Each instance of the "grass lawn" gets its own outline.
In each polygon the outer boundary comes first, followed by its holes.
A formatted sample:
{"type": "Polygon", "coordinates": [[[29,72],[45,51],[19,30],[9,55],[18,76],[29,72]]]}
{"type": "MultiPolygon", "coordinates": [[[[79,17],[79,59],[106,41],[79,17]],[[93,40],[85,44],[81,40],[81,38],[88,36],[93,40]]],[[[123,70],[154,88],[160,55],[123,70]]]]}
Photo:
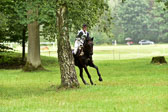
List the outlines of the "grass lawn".
{"type": "Polygon", "coordinates": [[[163,56],[167,56],[168,54],[168,44],[156,44],[154,45],[129,45],[131,46],[125,45],[109,46],[95,46],[94,49],[95,56],[94,54],[94,59],[99,60],[104,60],[104,58],[107,60],[114,60],[131,59],[143,58],[161,55],[163,56]]]}
{"type": "MultiPolygon", "coordinates": [[[[103,46],[94,46],[94,54],[93,58],[96,60],[105,60],[103,59],[110,60],[114,60],[131,59],[143,58],[161,55],[164,56],[168,56],[168,44],[156,44],[154,45],[133,45],[127,46],[129,45],[125,45],[109,46],[111,45],[103,46]]],[[[41,50],[41,55],[46,56],[50,56],[57,57],[57,51],[56,53],[57,48],[52,46],[48,46],[49,50],[41,50]]]]}
{"type": "MultiPolygon", "coordinates": [[[[88,68],[92,76],[93,81],[98,85],[94,86],[85,86],[78,75],[78,78],[81,85],[79,89],[63,90],[58,90],[57,87],[60,83],[60,76],[58,63],[56,58],[42,57],[43,66],[50,71],[41,71],[26,73],[21,70],[8,70],[0,69],[0,112],[168,112],[168,65],[154,65],[150,64],[151,58],[138,59],[120,60],[95,60],[95,64],[98,65],[104,81],[102,82],[98,82],[98,77],[95,70],[91,68],[88,68]]],[[[84,75],[86,80],[89,81],[85,73],[84,75]]],[[[76,69],[79,75],[79,72],[77,68],[76,69]]]]}

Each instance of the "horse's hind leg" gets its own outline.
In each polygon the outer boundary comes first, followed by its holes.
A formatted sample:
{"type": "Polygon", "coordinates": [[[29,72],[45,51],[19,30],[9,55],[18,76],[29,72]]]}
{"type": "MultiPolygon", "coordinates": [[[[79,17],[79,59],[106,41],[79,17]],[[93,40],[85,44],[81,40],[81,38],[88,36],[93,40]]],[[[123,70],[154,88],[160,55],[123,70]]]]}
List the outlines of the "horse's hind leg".
{"type": "Polygon", "coordinates": [[[79,68],[80,70],[80,76],[84,84],[87,85],[87,84],[83,77],[83,68],[79,68]]]}
{"type": "Polygon", "coordinates": [[[90,82],[93,86],[93,80],[92,82],[91,76],[88,71],[87,67],[84,67],[86,73],[87,73],[89,80],[90,78],[90,82]]]}
{"type": "Polygon", "coordinates": [[[97,73],[99,77],[99,81],[103,81],[103,80],[99,71],[98,67],[93,63],[92,63],[88,66],[95,68],[97,71],[97,73]]]}

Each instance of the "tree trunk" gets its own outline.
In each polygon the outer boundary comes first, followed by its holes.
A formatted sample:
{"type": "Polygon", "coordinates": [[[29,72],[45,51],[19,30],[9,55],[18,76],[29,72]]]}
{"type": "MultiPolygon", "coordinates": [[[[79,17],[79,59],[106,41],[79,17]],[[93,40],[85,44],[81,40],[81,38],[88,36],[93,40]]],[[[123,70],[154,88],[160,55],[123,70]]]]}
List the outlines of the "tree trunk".
{"type": "Polygon", "coordinates": [[[166,64],[167,63],[165,57],[163,56],[156,56],[158,57],[153,57],[151,63],[154,64],[154,63],[157,64],[166,64]]]}
{"type": "MultiPolygon", "coordinates": [[[[40,52],[40,46],[39,31],[39,25],[37,21],[35,21],[29,24],[28,25],[28,53],[27,60],[26,64],[24,68],[25,71],[31,71],[39,69],[43,69],[41,65],[40,52]]],[[[31,16],[32,12],[33,13],[32,11],[28,11],[28,17],[31,16]]]]}
{"type": "Polygon", "coordinates": [[[26,61],[25,60],[25,45],[26,33],[26,28],[24,26],[22,33],[22,62],[26,61]]]}
{"type": "Polygon", "coordinates": [[[63,7],[61,9],[60,7],[60,11],[59,9],[57,15],[58,31],[59,31],[57,39],[58,49],[58,58],[60,67],[61,77],[61,87],[69,88],[78,87],[79,87],[79,83],[77,77],[75,69],[74,60],[72,53],[72,52],[69,40],[69,32],[67,27],[65,27],[65,19],[64,15],[65,16],[66,9],[67,8],[63,7]]]}

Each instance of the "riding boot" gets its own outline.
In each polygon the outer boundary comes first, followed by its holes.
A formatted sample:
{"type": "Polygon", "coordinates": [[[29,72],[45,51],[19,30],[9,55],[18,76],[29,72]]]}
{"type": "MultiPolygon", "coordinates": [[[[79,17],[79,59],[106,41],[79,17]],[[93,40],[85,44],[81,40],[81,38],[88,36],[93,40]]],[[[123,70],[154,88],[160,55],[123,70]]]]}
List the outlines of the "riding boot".
{"type": "Polygon", "coordinates": [[[78,49],[76,55],[75,53],[75,57],[79,57],[81,53],[80,49],[78,49]]]}
{"type": "Polygon", "coordinates": [[[82,46],[80,46],[78,50],[79,51],[79,55],[77,56],[83,56],[84,54],[82,46]]]}
{"type": "Polygon", "coordinates": [[[83,50],[82,50],[79,56],[83,56],[84,54],[83,50]]]}

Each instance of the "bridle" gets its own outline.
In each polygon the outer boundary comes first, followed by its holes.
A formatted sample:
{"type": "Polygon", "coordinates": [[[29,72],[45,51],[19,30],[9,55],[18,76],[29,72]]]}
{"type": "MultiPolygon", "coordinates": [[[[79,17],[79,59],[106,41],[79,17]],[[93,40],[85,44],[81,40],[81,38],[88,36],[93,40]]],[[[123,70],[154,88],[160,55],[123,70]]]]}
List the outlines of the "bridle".
{"type": "Polygon", "coordinates": [[[92,38],[89,38],[84,41],[83,50],[85,55],[89,57],[92,57],[93,53],[93,40],[90,39],[92,38]]]}

